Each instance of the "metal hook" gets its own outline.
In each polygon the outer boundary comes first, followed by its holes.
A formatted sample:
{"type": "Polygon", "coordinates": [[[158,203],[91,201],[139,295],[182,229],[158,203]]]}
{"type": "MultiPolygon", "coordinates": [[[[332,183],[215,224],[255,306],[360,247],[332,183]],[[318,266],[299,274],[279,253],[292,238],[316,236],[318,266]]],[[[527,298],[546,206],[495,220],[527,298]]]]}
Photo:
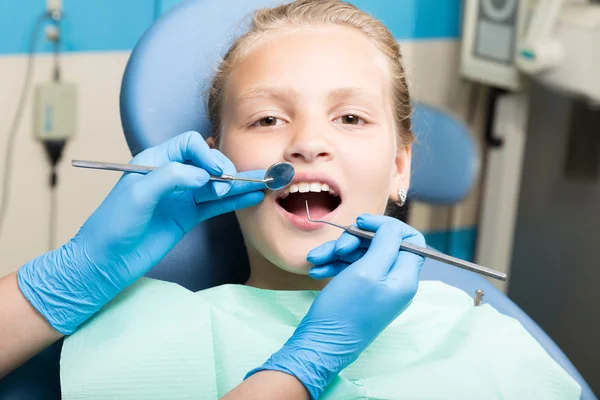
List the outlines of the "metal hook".
{"type": "Polygon", "coordinates": [[[482,300],[482,298],[484,295],[484,291],[480,289],[477,289],[475,293],[474,304],[476,307],[480,305],[482,300]]]}

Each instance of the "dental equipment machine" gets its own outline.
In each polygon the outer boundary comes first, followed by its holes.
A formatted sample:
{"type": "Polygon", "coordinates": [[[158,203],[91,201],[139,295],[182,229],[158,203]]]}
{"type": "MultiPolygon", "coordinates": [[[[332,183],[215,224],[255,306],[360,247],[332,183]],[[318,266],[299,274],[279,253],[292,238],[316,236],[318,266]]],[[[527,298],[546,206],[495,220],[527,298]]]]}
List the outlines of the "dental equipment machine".
{"type": "MultiPolygon", "coordinates": [[[[447,255],[422,247],[404,242],[400,245],[400,249],[411,253],[436,260],[499,280],[504,281],[507,279],[507,275],[504,273],[447,255]]],[[[371,240],[376,235],[372,232],[361,229],[354,226],[344,226],[329,221],[313,219],[310,217],[308,201],[306,201],[306,209],[307,219],[312,222],[327,224],[342,229],[351,234],[359,237],[371,240]]]]}
{"type": "MultiPolygon", "coordinates": [[[[240,181],[261,183],[265,183],[268,188],[273,191],[283,189],[291,183],[295,173],[294,167],[290,163],[284,162],[277,162],[269,167],[266,172],[263,179],[255,179],[240,177],[230,175],[212,176],[208,179],[215,181],[240,181]]],[[[72,166],[82,168],[106,170],[146,174],[158,168],[153,166],[99,162],[76,160],[72,160],[72,166]]]]}

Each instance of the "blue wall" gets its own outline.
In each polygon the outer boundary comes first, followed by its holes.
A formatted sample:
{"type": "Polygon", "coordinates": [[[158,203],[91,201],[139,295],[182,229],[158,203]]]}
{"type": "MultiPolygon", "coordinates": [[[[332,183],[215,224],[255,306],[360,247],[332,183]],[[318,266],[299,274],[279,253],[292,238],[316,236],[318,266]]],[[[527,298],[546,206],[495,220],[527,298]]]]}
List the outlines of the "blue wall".
{"type": "Polygon", "coordinates": [[[477,229],[473,227],[469,227],[465,228],[460,228],[449,231],[423,232],[427,244],[444,253],[472,262],[474,261],[475,249],[477,237],[477,229]]]}
{"type": "MultiPolygon", "coordinates": [[[[62,30],[62,50],[67,52],[80,51],[104,51],[129,50],[133,48],[140,37],[154,19],[155,13],[154,0],[102,0],[98,1],[84,0],[63,0],[64,18],[61,24],[62,30]]],[[[0,0],[0,54],[27,53],[33,29],[38,18],[45,10],[45,0],[0,0]]],[[[51,46],[45,40],[40,42],[38,50],[44,52],[51,51],[51,46]]]]}
{"type": "MultiPolygon", "coordinates": [[[[182,0],[63,0],[64,18],[62,23],[63,35],[62,50],[68,52],[93,51],[109,51],[130,50],[155,18],[182,0]]],[[[398,39],[412,39],[417,40],[458,37],[460,25],[460,0],[351,0],[352,3],[383,21],[398,39]]],[[[27,53],[35,21],[45,10],[45,0],[0,0],[0,54],[20,54],[27,53]]],[[[47,52],[52,50],[50,44],[41,40],[36,51],[47,52]]],[[[225,0],[203,0],[207,1],[227,1],[225,0]]]]}

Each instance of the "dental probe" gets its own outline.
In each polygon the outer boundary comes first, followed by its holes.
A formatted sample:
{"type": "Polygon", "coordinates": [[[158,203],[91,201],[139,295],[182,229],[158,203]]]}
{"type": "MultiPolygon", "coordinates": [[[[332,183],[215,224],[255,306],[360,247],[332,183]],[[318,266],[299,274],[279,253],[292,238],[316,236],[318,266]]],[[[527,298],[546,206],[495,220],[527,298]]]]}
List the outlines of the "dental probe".
{"type": "MultiPolygon", "coordinates": [[[[272,190],[279,190],[289,185],[293,178],[295,171],[292,165],[286,162],[279,162],[270,166],[267,170],[263,179],[254,179],[234,176],[232,175],[210,176],[209,179],[215,181],[240,181],[260,183],[265,183],[267,187],[272,190]]],[[[72,166],[82,168],[96,169],[136,173],[143,174],[147,174],[158,168],[153,166],[99,162],[76,160],[72,160],[72,166]]]]}
{"type": "MultiPolygon", "coordinates": [[[[506,281],[507,275],[504,273],[466,261],[441,253],[403,241],[400,246],[400,249],[411,253],[439,261],[502,281],[506,281]]],[[[306,212],[308,220],[312,222],[327,224],[342,229],[351,234],[359,237],[371,240],[376,235],[372,232],[364,230],[354,226],[346,226],[323,220],[312,220],[309,213],[308,201],[306,201],[306,212]]]]}

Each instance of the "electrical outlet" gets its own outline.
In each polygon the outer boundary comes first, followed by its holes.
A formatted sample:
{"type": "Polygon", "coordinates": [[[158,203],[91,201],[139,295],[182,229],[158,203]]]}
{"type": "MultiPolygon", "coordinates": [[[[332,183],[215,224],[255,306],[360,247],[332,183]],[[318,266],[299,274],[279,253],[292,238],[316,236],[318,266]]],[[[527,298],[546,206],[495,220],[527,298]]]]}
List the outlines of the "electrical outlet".
{"type": "Polygon", "coordinates": [[[58,83],[49,83],[38,85],[35,92],[34,133],[36,138],[41,141],[54,140],[67,140],[75,134],[76,118],[77,92],[76,85],[68,83],[60,82],[58,83]]]}

